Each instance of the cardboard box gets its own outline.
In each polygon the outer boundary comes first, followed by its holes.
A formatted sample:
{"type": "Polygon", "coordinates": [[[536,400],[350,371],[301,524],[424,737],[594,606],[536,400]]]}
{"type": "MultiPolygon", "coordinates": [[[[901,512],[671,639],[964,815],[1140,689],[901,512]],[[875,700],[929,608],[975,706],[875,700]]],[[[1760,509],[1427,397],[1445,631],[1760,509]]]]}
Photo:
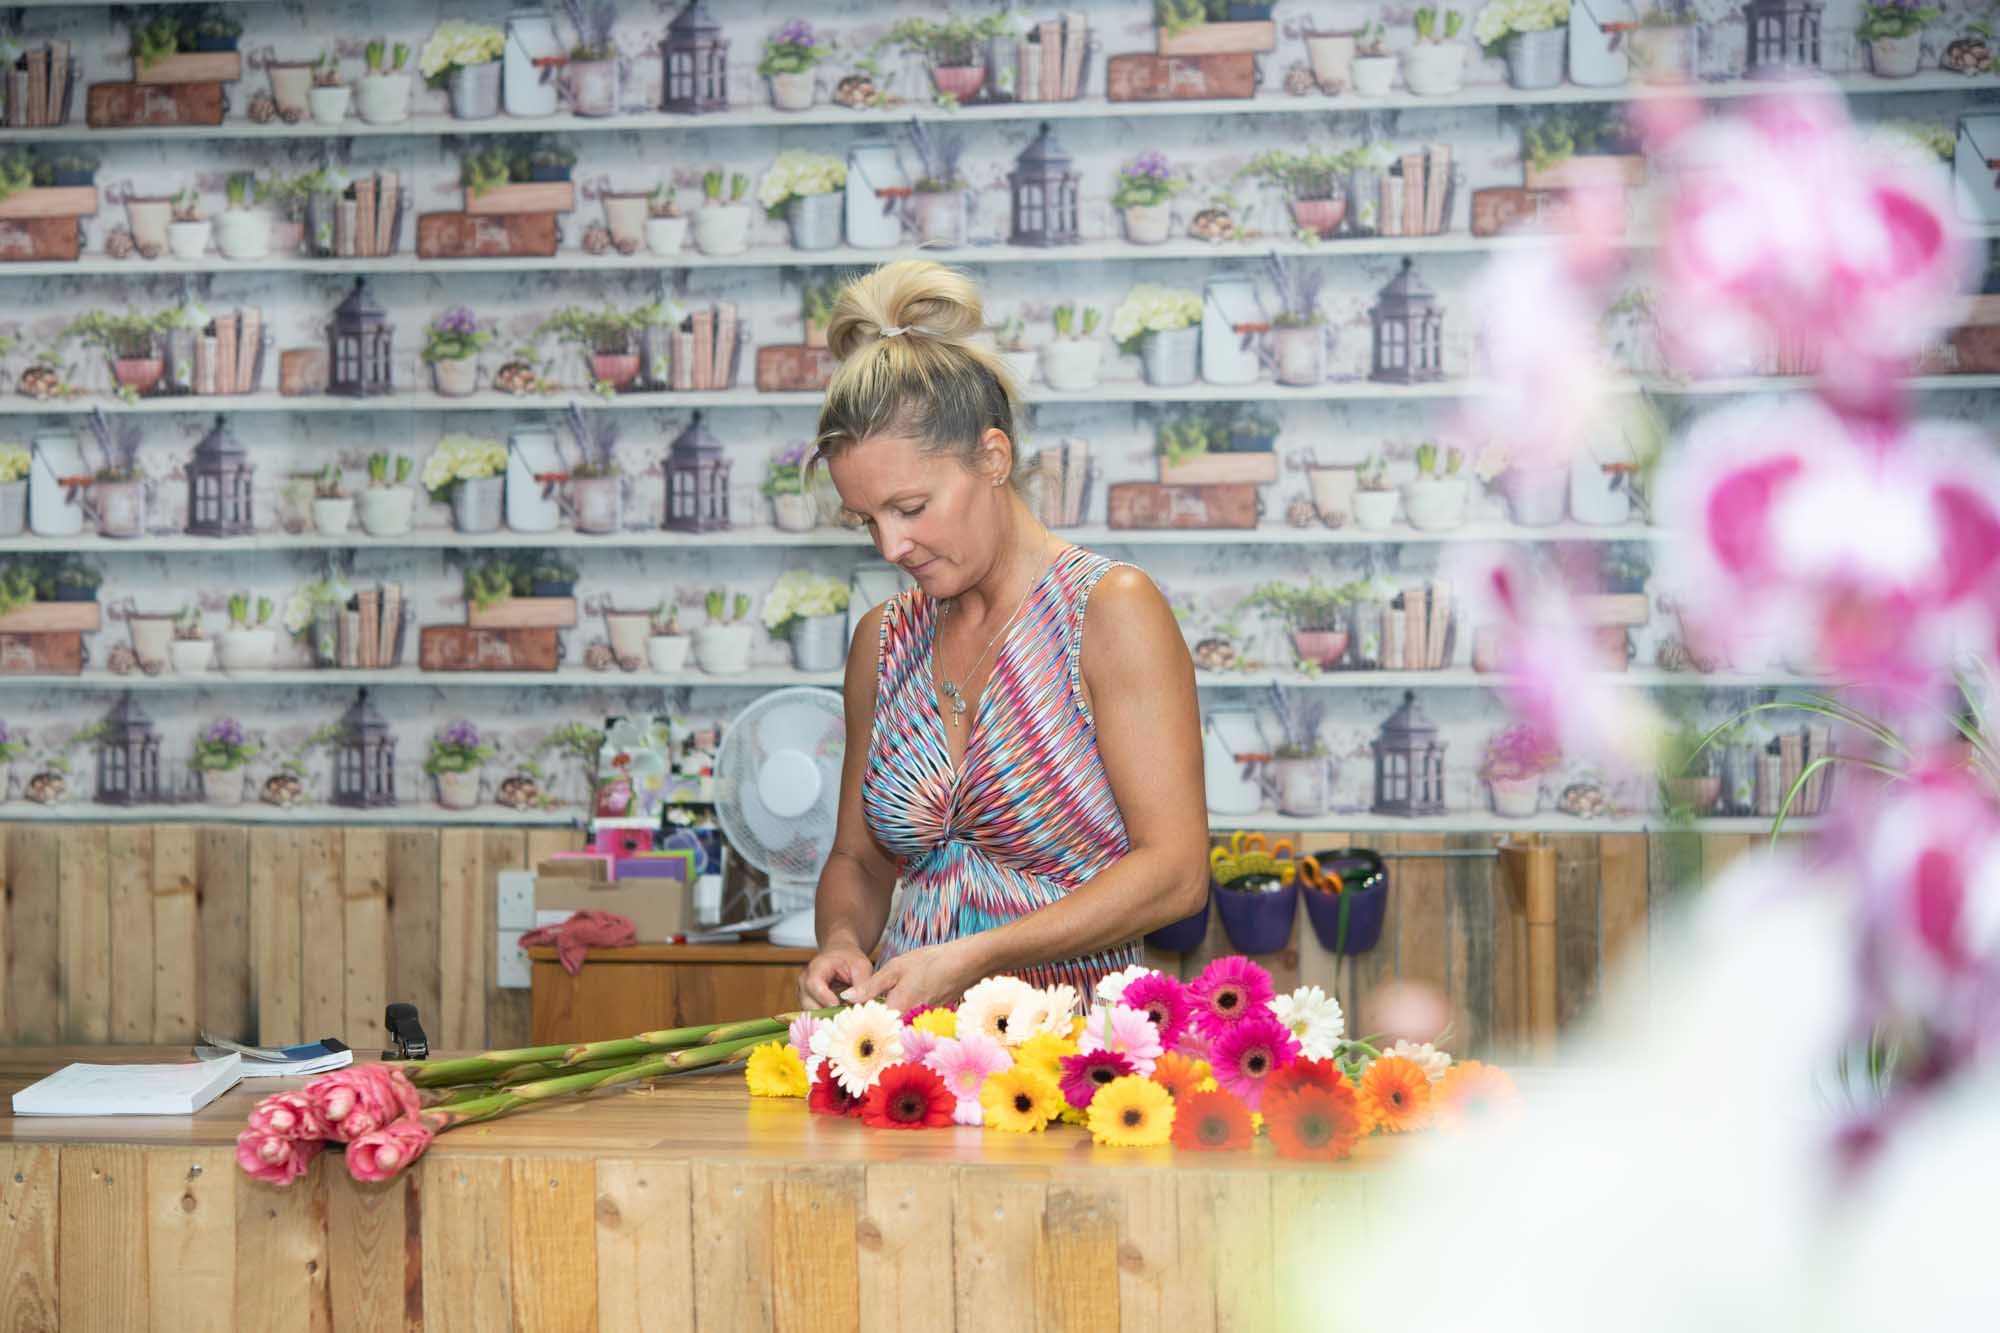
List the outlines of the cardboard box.
{"type": "Polygon", "coordinates": [[[556,214],[547,213],[492,216],[453,212],[421,213],[417,223],[417,251],[420,259],[491,257],[553,257],[556,252],[559,231],[556,214]]]}
{"type": "Polygon", "coordinates": [[[539,922],[543,913],[562,914],[587,910],[614,912],[634,922],[636,943],[659,943],[694,929],[691,886],[677,880],[651,878],[619,883],[602,883],[584,879],[544,874],[538,870],[535,880],[534,905],[539,922]]]}
{"type": "Polygon", "coordinates": [[[224,107],[223,84],[215,83],[155,85],[130,82],[108,82],[89,85],[86,102],[86,122],[89,128],[124,128],[187,125],[219,126],[223,123],[224,107]]]}
{"type": "Polygon", "coordinates": [[[1249,52],[1184,56],[1126,54],[1110,57],[1107,66],[1107,100],[1113,102],[1134,101],[1238,99],[1255,97],[1258,76],[1256,55],[1249,52]]]}
{"type": "Polygon", "coordinates": [[[77,219],[69,217],[0,220],[0,262],[76,261],[81,255],[81,231],[77,219]]]}

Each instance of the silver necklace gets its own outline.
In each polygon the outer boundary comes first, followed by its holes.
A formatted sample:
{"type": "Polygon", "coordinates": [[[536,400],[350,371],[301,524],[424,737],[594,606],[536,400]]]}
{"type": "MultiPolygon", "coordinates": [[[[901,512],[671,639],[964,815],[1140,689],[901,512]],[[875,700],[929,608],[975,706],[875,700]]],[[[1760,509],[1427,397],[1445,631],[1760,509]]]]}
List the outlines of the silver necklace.
{"type": "MultiPolygon", "coordinates": [[[[1043,558],[1014,611],[999,628],[965,673],[965,679],[969,682],[994,646],[1025,607],[1026,602],[1040,581],[1040,576],[1047,566],[1048,535],[1045,531],[1042,547],[1043,558]]],[[[942,666],[934,649],[933,662],[938,671],[938,687],[950,707],[950,720],[954,728],[961,726],[968,706],[962,689],[957,681],[943,674],[942,666]]],[[[946,612],[950,611],[957,603],[952,599],[946,603],[946,612]]]]}

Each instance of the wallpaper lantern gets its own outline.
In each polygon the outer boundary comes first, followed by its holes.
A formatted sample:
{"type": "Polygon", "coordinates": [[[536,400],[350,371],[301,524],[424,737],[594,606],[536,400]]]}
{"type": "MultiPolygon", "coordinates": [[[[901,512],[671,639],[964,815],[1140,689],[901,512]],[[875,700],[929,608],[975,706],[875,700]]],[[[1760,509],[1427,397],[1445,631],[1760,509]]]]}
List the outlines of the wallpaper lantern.
{"type": "Polygon", "coordinates": [[[223,417],[218,415],[212,429],[195,448],[188,470],[188,532],[194,536],[221,537],[251,534],[254,530],[252,492],[255,467],[241,443],[228,428],[223,417]]]}
{"type": "Polygon", "coordinates": [[[727,110],[727,68],[729,44],[716,20],[709,13],[704,0],[692,0],[671,22],[662,48],[665,65],[663,89],[665,110],[689,115],[727,110]]]}
{"type": "Polygon", "coordinates": [[[1012,194],[1011,242],[1016,245],[1047,246],[1074,244],[1079,241],[1078,177],[1071,157],[1053,137],[1051,123],[1043,122],[1035,139],[1021,152],[1009,177],[1012,194]]]}
{"type": "Polygon", "coordinates": [[[158,802],[162,799],[160,783],[160,739],[151,720],[142,711],[128,692],[105,719],[97,743],[97,771],[96,798],[99,803],[124,806],[158,802]]]}
{"type": "Polygon", "coordinates": [[[1375,789],[1373,813],[1398,816],[1422,816],[1444,813],[1444,742],[1439,739],[1437,728],[1423,713],[1414,691],[1405,691],[1403,704],[1383,724],[1372,744],[1374,759],[1375,789]]]}
{"type": "Polygon", "coordinates": [[[728,486],[730,466],[721,445],[702,423],[702,412],[695,411],[690,424],[672,444],[666,464],[666,529],[684,532],[724,531],[731,527],[728,486]]]}
{"type": "Polygon", "coordinates": [[[386,313],[367,289],[365,278],[356,278],[354,289],[336,310],[329,333],[330,344],[328,393],[356,397],[385,395],[393,392],[391,361],[392,328],[387,324],[386,313]]]}
{"type": "Polygon", "coordinates": [[[397,803],[394,772],[396,743],[384,720],[369,702],[364,688],[342,718],[339,738],[334,745],[335,765],[332,803],[342,807],[365,808],[392,806],[397,803]]]}
{"type": "Polygon", "coordinates": [[[1754,78],[1775,78],[1819,69],[1821,57],[1821,25],[1823,0],[1750,0],[1745,13],[1748,36],[1747,74],[1754,78]]]}
{"type": "Polygon", "coordinates": [[[1370,312],[1372,331],[1372,380],[1406,384],[1442,380],[1442,311],[1431,288],[1415,273],[1412,259],[1405,257],[1398,275],[1384,286],[1370,312]]]}

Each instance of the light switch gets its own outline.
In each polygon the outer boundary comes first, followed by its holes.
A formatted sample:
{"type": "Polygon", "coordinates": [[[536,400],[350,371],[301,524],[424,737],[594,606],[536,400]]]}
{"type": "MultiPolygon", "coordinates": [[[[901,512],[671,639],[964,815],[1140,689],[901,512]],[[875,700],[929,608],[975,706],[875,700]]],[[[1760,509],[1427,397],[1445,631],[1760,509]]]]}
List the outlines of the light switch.
{"type": "Polygon", "coordinates": [[[499,929],[520,931],[532,928],[536,923],[534,904],[535,872],[520,870],[503,870],[498,875],[496,923],[499,929]]]}

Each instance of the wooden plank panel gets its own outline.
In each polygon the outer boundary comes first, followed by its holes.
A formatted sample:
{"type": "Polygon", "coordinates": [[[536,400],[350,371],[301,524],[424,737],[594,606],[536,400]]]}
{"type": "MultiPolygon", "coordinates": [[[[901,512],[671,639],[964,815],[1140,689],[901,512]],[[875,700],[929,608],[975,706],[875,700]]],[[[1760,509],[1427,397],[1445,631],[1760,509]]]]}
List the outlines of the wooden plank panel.
{"type": "Polygon", "coordinates": [[[300,937],[301,1016],[303,1036],[312,1039],[336,1034],[353,1044],[365,1043],[373,1032],[353,1033],[347,1031],[344,980],[345,956],[345,917],[341,900],[344,857],[344,831],[335,827],[297,830],[300,937]]]}
{"type": "Polygon", "coordinates": [[[1369,1242],[1365,1175],[1312,1172],[1275,1172],[1268,1178],[1271,1216],[1283,1220],[1271,1234],[1275,1248],[1265,1259],[1269,1273],[1243,1278],[1272,1288],[1277,1328],[1329,1327],[1325,1312],[1337,1306],[1338,1285],[1344,1278],[1339,1265],[1327,1263],[1327,1256],[1365,1252],[1369,1242]]]}
{"type": "MultiPolygon", "coordinates": [[[[422,1281],[425,1246],[413,1257],[406,1252],[406,1240],[411,1232],[419,1232],[423,1222],[417,1183],[448,1174],[442,1163],[429,1163],[392,1181],[379,1184],[360,1184],[344,1179],[327,1179],[326,1234],[328,1303],[334,1329],[378,1329],[402,1327],[405,1311],[405,1284],[412,1279],[422,1281]]],[[[340,1162],[322,1156],[313,1169],[322,1176],[346,1175],[340,1162]]],[[[424,1311],[420,1293],[416,1309],[420,1317],[424,1311]]],[[[439,1243],[448,1250],[453,1242],[442,1239],[439,1243]]]]}
{"type": "Polygon", "coordinates": [[[485,1040],[487,955],[493,953],[492,899],[480,893],[486,878],[483,860],[483,835],[476,829],[447,828],[440,831],[439,910],[441,1000],[433,1042],[443,1049],[473,1050],[490,1049],[485,1040]]]}
{"type": "Polygon", "coordinates": [[[59,1308],[63,1327],[83,1330],[140,1329],[150,1327],[146,1148],[98,1144],[74,1144],[63,1147],[60,1160],[60,1206],[58,1251],[59,1308]]]}
{"type": "Polygon", "coordinates": [[[242,826],[203,827],[197,834],[198,882],[198,920],[200,935],[197,1018],[200,1026],[220,1036],[243,1040],[253,1035],[256,1026],[250,983],[251,946],[248,905],[248,830],[242,826]]]}
{"type": "MultiPolygon", "coordinates": [[[[12,945],[8,922],[12,912],[12,892],[9,855],[13,840],[18,832],[18,825],[0,826],[0,1044],[13,1040],[9,991],[10,986],[12,945]]],[[[0,795],[4,795],[5,774],[0,772],[0,795]]]]}
{"type": "Polygon", "coordinates": [[[434,1030],[440,1018],[439,927],[439,839],[436,829],[392,831],[388,839],[389,919],[393,943],[389,975],[389,1000],[414,1004],[427,1031],[434,1030]]]}
{"type": "Polygon", "coordinates": [[[1212,1254],[1213,1276],[1202,1275],[1214,1299],[1215,1333],[1260,1333],[1277,1328],[1272,1281],[1273,1219],[1269,1177],[1263,1174],[1214,1171],[1191,1177],[1182,1184],[1180,1218],[1182,1256],[1212,1254]]]}
{"type": "Polygon", "coordinates": [[[511,1173],[510,1246],[514,1328],[589,1333],[599,1327],[594,1220],[596,1185],[594,1163],[588,1158],[515,1157],[508,1160],[511,1173]]]}
{"type": "Polygon", "coordinates": [[[197,829],[191,825],[159,825],[153,831],[152,909],[154,942],[153,989],[154,1041],[166,1044],[197,1039],[197,977],[200,958],[197,829]]]}
{"type": "Polygon", "coordinates": [[[1659,935],[1665,914],[1671,911],[1682,895],[1698,889],[1703,871],[1702,839],[1699,834],[1683,831],[1669,831],[1648,835],[1648,937],[1659,935]]]}
{"type": "Polygon", "coordinates": [[[864,1173],[860,1166],[794,1167],[773,1185],[772,1200],[773,1326],[784,1333],[813,1333],[862,1327],[858,1288],[858,1221],[863,1209],[864,1173]]]}
{"type": "Polygon", "coordinates": [[[152,1327],[176,1330],[230,1330],[235,1302],[237,1187],[255,1187],[235,1164],[233,1150],[220,1148],[158,1149],[146,1153],[147,1191],[146,1207],[152,1327]]]}
{"type": "Polygon", "coordinates": [[[59,1148],[49,1145],[0,1144],[0,1225],[0,1294],[0,1328],[11,1330],[52,1330],[60,1327],[57,1303],[57,1268],[59,1148]]]}
{"type": "Polygon", "coordinates": [[[1769,843],[1767,837],[1749,834],[1702,834],[1701,839],[1704,883],[1711,883],[1724,872],[1735,859],[1753,845],[1769,843]]]}
{"type": "Polygon", "coordinates": [[[1051,1181],[1046,1188],[1041,1244],[1038,1251],[1037,1303],[1043,1328],[1069,1333],[1104,1333],[1120,1323],[1119,1225],[1122,1209],[1118,1196],[1093,1182],[1078,1181],[1051,1181]]]}
{"type": "Polygon", "coordinates": [[[1527,1029],[1527,932],[1526,903],[1520,887],[1511,883],[1504,869],[1504,862],[1495,862],[1491,868],[1490,892],[1494,917],[1492,1034],[1489,1047],[1495,1060],[1503,1061],[1518,1058],[1525,1049],[1527,1029]]]}
{"type": "Polygon", "coordinates": [[[661,1299],[661,1292],[692,1292],[691,1181],[689,1163],[599,1158],[596,1163],[595,1224],[598,1316],[601,1328],[645,1333],[694,1333],[695,1311],[691,1300],[661,1299]]]}
{"type": "Polygon", "coordinates": [[[1644,975],[1648,962],[1647,850],[1644,834],[1614,834],[1601,837],[1598,842],[1600,880],[1599,886],[1600,965],[1607,975],[1615,973],[1626,978],[1627,984],[1644,975]]]}
{"type": "Polygon", "coordinates": [[[957,1171],[953,1226],[955,1319],[960,1330],[990,1327],[995,1311],[1018,1311],[1023,1302],[1040,1297],[1038,1278],[1050,1269],[1041,1254],[1045,1237],[1040,1223],[1046,1199],[1045,1182],[1029,1173],[966,1169],[957,1171]]]}
{"type": "MultiPolygon", "coordinates": [[[[1455,1054],[1492,1060],[1496,1045],[1496,900],[1500,895],[1496,860],[1464,858],[1443,862],[1448,991],[1456,1033],[1448,1045],[1455,1054]]],[[[1473,850],[1490,846],[1490,838],[1480,835],[1452,835],[1445,840],[1452,850],[1473,850]]]]}
{"type": "Polygon", "coordinates": [[[1557,903],[1556,944],[1558,1025],[1565,1029],[1580,1019],[1595,1001],[1597,982],[1597,839],[1588,835],[1556,835],[1549,839],[1557,857],[1557,903]]]}
{"type": "Polygon", "coordinates": [[[691,1164],[693,1283],[691,1289],[697,1329],[705,1333],[732,1333],[771,1329],[774,1325],[771,1293],[772,1225],[772,1192],[782,1167],[738,1161],[698,1161],[691,1164]]]}
{"type": "Polygon", "coordinates": [[[59,865],[61,892],[60,925],[62,967],[61,986],[63,1013],[62,1030],[65,1041],[99,1043],[108,1040],[110,1020],[110,962],[107,829],[101,824],[68,829],[59,865]]]}
{"type": "Polygon", "coordinates": [[[107,835],[108,906],[110,982],[110,1041],[145,1044],[152,1040],[153,1028],[155,944],[152,906],[153,868],[152,829],[148,825],[110,825],[107,835]]]}
{"type": "Polygon", "coordinates": [[[345,1193],[352,1193],[339,1160],[322,1154],[303,1178],[282,1189],[243,1179],[236,1184],[236,1264],[234,1298],[235,1327],[243,1333],[311,1333],[331,1327],[328,1248],[328,1186],[333,1183],[345,1193]]]}
{"type": "Polygon", "coordinates": [[[20,1043],[43,1044],[60,1040],[62,1027],[61,971],[61,897],[60,866],[63,831],[46,825],[13,828],[9,861],[9,1010],[12,1021],[11,1037],[20,1043]]]}
{"type": "Polygon", "coordinates": [[[344,830],[344,863],[342,880],[344,1029],[350,1042],[358,1045],[374,1040],[374,1035],[383,1032],[383,1015],[387,1000],[389,964],[387,837],[381,828],[351,828],[344,830]]]}
{"type": "Polygon", "coordinates": [[[511,1048],[528,1044],[532,1025],[531,991],[524,989],[501,988],[498,983],[497,938],[497,875],[503,870],[529,867],[524,831],[493,829],[485,832],[484,867],[477,889],[484,907],[486,924],[479,937],[486,990],[486,1026],[483,1046],[488,1049],[511,1048]]]}
{"type": "Polygon", "coordinates": [[[308,947],[301,932],[299,830],[281,827],[253,827],[249,834],[250,862],[249,890],[253,945],[253,984],[256,996],[259,1045],[293,1044],[331,1034],[331,1030],[308,1034],[303,1019],[301,966],[308,947]]]}
{"type": "Polygon", "coordinates": [[[928,1166],[880,1163],[867,1167],[865,1213],[857,1225],[857,1267],[860,1326],[872,1333],[930,1333],[953,1306],[955,1173],[942,1173],[928,1166]]]}
{"type": "MultiPolygon", "coordinates": [[[[1342,1000],[1349,1032],[1364,1032],[1374,1030],[1369,1026],[1373,994],[1378,987],[1398,974],[1398,955],[1405,888],[1404,874],[1409,862],[1394,860],[1388,862],[1390,884],[1380,939],[1373,949],[1352,956],[1345,961],[1346,993],[1352,1001],[1342,1000]]],[[[1384,835],[1369,838],[1366,844],[1380,851],[1400,850],[1410,841],[1404,835],[1384,835]]]]}
{"type": "MultiPolygon", "coordinates": [[[[1433,858],[1395,860],[1391,867],[1399,880],[1395,896],[1399,898],[1395,941],[1397,976],[1436,987],[1440,993],[1448,993],[1446,901],[1446,862],[1433,858]]],[[[1447,840],[1440,834],[1401,836],[1401,851],[1435,851],[1444,849],[1447,840]]]]}
{"type": "Polygon", "coordinates": [[[1177,1333],[1212,1333],[1214,1311],[1207,1285],[1212,1273],[1210,1255],[1182,1255],[1180,1231],[1180,1166],[1173,1170],[1121,1172],[1104,1176],[1104,1188],[1114,1196],[1118,1207],[1118,1312],[1120,1333],[1146,1333],[1171,1328],[1177,1333]]]}
{"type": "Polygon", "coordinates": [[[423,1323],[435,1329],[502,1329],[513,1327],[513,1268],[510,1243],[511,1175],[507,1159],[500,1157],[466,1157],[436,1162],[424,1174],[422,1217],[423,1323]]]}

